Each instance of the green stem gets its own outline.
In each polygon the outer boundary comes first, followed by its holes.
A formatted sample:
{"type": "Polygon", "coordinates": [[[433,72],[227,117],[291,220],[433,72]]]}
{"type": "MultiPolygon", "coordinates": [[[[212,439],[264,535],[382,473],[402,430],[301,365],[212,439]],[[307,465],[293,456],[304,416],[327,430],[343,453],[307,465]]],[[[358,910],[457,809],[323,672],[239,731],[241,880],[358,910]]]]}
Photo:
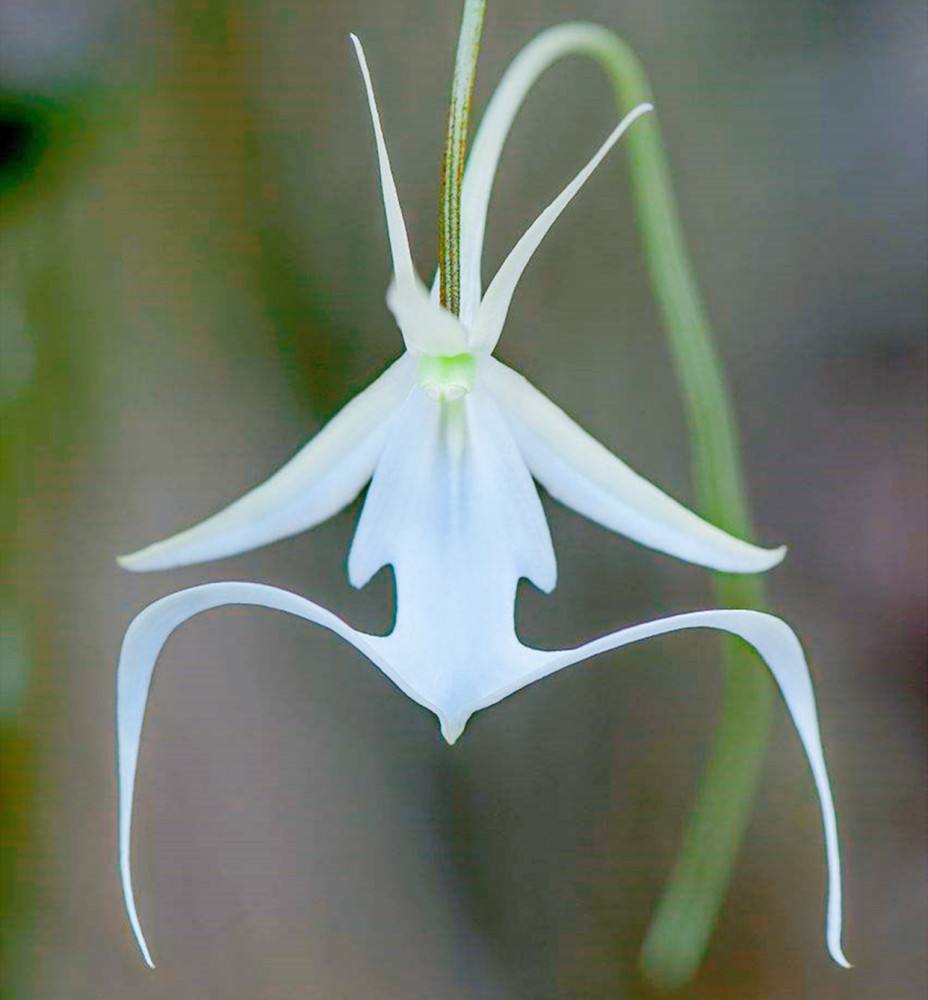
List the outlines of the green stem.
{"type": "Polygon", "coordinates": [[[446,140],[442,164],[439,226],[440,303],[457,316],[460,308],[460,204],[469,117],[481,36],[487,0],[464,0],[464,5],[452,84],[446,140]]]}
{"type": "MultiPolygon", "coordinates": [[[[684,985],[695,973],[703,957],[723,901],[749,815],[765,753],[772,694],[771,680],[754,653],[734,639],[725,646],[725,691],[719,727],[675,868],[659,903],[642,951],[643,973],[656,986],[669,990],[684,985]]],[[[696,491],[702,514],[721,528],[745,538],[752,534],[732,403],[685,244],[657,118],[653,113],[634,125],[626,139],[637,216],[650,275],[672,351],[676,373],[684,395],[696,491]]],[[[584,54],[596,60],[611,79],[621,114],[652,98],[650,85],[635,54],[617,35],[598,26],[578,23],[560,26],[544,33],[531,44],[539,48],[539,72],[563,55],[584,54]]],[[[713,583],[721,606],[761,609],[765,599],[759,578],[716,574],[713,583]]]]}

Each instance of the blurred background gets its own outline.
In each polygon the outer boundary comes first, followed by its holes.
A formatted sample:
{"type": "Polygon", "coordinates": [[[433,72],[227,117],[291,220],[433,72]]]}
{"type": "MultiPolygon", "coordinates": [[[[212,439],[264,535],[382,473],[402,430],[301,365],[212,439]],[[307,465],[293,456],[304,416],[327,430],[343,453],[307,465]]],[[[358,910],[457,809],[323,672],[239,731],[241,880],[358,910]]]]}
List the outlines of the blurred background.
{"type": "MultiPolygon", "coordinates": [[[[160,998],[634,998],[648,995],[635,971],[639,946],[675,854],[719,706],[718,646],[711,636],[670,636],[556,676],[477,716],[456,748],[441,742],[435,720],[400,694],[349,646],[296,620],[249,609],[214,612],[181,631],[162,657],[149,709],[136,804],[135,874],[141,912],[159,969],[143,967],[124,918],[116,869],[113,704],[114,661],[128,620],[150,600],[192,583],[237,578],[273,583],[309,596],[370,631],[389,627],[393,584],[384,572],[362,593],[349,588],[343,567],[359,503],[313,533],[220,563],[142,577],[120,572],[113,558],[195,522],[269,475],[396,354],[401,340],[383,304],[389,267],[371,131],[348,31],[365,41],[420,273],[434,268],[440,156],[460,4],[430,2],[5,0],[0,8],[0,416],[2,420],[1,993],[17,1000],[160,998]]],[[[593,19],[620,31],[639,53],[653,81],[689,242],[736,397],[759,540],[790,545],[790,557],[769,579],[771,606],[795,626],[811,655],[844,844],[849,974],[829,962],[822,937],[825,873],[817,803],[798,742],[779,705],[755,816],[704,969],[684,998],[913,998],[928,988],[928,766],[926,762],[926,228],[924,4],[902,0],[490,1],[477,87],[478,113],[511,56],[539,30],[563,19],[593,19]]],[[[691,503],[684,419],[643,263],[621,151],[611,157],[554,229],[520,286],[499,352],[643,473],[691,503]]],[[[614,537],[546,499],[562,581],[551,597],[524,587],[517,612],[523,637],[538,645],[572,644],[619,626],[711,603],[707,574],[614,537]]],[[[530,98],[508,144],[490,213],[488,271],[616,121],[608,85],[593,65],[571,60],[550,71],[530,98]]]]}

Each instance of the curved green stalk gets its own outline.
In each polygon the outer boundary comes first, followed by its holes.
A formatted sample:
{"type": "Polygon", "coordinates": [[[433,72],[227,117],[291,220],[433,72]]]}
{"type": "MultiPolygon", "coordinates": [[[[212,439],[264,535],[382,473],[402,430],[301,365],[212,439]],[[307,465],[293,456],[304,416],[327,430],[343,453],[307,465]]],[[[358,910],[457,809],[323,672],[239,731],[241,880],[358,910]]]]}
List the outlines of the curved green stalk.
{"type": "Polygon", "coordinates": [[[451,92],[448,124],[442,165],[439,227],[440,302],[445,308],[458,316],[460,303],[460,204],[469,117],[481,36],[487,0],[464,0],[464,5],[451,92]]]}
{"type": "MultiPolygon", "coordinates": [[[[642,966],[647,979],[664,990],[682,986],[696,971],[705,952],[723,900],[747,822],[765,752],[773,686],[753,653],[734,640],[725,646],[725,693],[720,724],[675,869],[664,891],[643,947],[642,966]]],[[[677,376],[684,395],[696,490],[701,513],[721,528],[747,539],[752,534],[732,404],[684,241],[656,114],[637,123],[624,141],[629,157],[636,212],[651,279],[670,343],[677,376]]],[[[647,77],[632,50],[616,34],[594,25],[577,23],[558,26],[539,35],[522,54],[540,72],[563,55],[582,54],[597,60],[611,80],[621,115],[652,97],[647,77]]],[[[763,604],[763,588],[759,578],[715,574],[716,595],[723,606],[759,609],[763,604]]]]}

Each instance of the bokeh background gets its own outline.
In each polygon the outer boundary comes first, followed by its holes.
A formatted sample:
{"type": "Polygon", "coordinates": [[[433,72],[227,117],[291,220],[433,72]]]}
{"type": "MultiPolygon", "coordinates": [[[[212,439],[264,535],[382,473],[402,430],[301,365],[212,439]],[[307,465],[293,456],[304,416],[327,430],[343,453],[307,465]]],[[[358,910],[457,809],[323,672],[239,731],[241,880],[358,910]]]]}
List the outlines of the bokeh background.
{"type": "MultiPolygon", "coordinates": [[[[196,521],[264,478],[395,355],[400,340],[383,303],[389,268],[370,126],[347,32],[365,40],[420,271],[434,267],[439,163],[459,8],[458,2],[4,0],[0,13],[2,552],[2,995],[17,999],[306,998],[634,998],[647,995],[636,972],[637,950],[676,849],[719,706],[718,646],[710,636],[670,636],[549,679],[475,718],[454,750],[441,743],[435,722],[337,639],[285,617],[248,609],[214,612],[181,631],[163,655],[150,704],[136,806],[135,871],[141,911],[160,968],[142,966],[124,919],[115,864],[113,678],[119,642],[130,617],[152,599],[193,583],[238,577],[303,592],[369,630],[389,626],[393,585],[385,572],[360,594],[348,587],[343,564],[359,505],[305,536],[220,563],[143,577],[119,572],[113,557],[196,521]]],[[[842,832],[850,973],[831,965],[822,938],[825,875],[817,805],[798,742],[779,708],[757,809],[705,967],[685,998],[916,998],[928,988],[928,921],[925,634],[926,364],[925,9],[905,0],[490,1],[477,93],[479,111],[510,57],[540,29],[563,19],[590,18],[617,29],[636,47],[653,80],[687,234],[734,390],[760,540],[790,545],[790,557],[769,579],[772,607],[796,626],[811,653],[842,832]]],[[[683,417],[634,225],[623,155],[616,152],[558,224],[523,280],[499,351],[647,476],[692,501],[683,417]]],[[[621,625],[710,603],[707,575],[610,535],[545,499],[560,563],[560,588],[549,598],[525,587],[518,610],[522,635],[539,644],[570,644],[621,625]]],[[[533,93],[510,139],[490,214],[488,270],[591,151],[616,118],[607,82],[580,60],[555,67],[533,93]]]]}

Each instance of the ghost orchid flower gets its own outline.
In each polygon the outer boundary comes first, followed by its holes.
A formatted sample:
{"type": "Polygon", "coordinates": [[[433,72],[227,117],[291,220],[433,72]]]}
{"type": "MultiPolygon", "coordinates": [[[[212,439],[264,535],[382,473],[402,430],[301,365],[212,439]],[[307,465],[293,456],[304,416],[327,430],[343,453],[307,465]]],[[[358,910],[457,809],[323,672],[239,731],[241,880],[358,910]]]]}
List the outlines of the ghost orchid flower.
{"type": "Polygon", "coordinates": [[[547,593],[556,585],[555,554],[533,477],[561,502],[603,526],[659,551],[720,571],[754,574],[780,562],[784,549],[763,550],[713,527],[630,469],[521,376],[492,357],[519,278],[544,235],[620,137],[651,106],[639,105],[616,126],[587,164],[525,232],[481,296],[479,268],[485,216],[495,165],[515,108],[504,96],[491,104],[467,166],[462,197],[462,306],[460,318],[443,309],[415,272],[367,65],[359,41],[353,36],[373,123],[394,277],[386,298],[406,343],[403,354],[270,479],[203,523],[119,560],[130,571],[165,569],[238,554],[313,527],[340,511],[371,481],[348,559],[349,581],[362,588],[382,566],[392,565],[396,580],[395,625],[387,635],[365,634],[310,600],[270,586],[232,581],[193,587],[158,600],[135,617],[124,638],[117,674],[120,870],[129,921],[146,962],[153,964],[136,911],[130,869],[132,803],[142,725],[155,662],[172,631],[198,613],[224,605],[252,605],[282,611],[324,627],[352,644],[408,696],[438,716],[444,738],[454,744],[472,714],[563,668],[644,639],[686,629],[713,629],[741,637],[758,651],[776,679],[804,747],[820,801],[830,877],[826,936],[832,956],[842,964],[839,854],[835,818],[807,663],[793,630],[777,618],[756,611],[722,610],[687,613],[617,631],[573,649],[539,650],[524,645],[514,631],[516,585],[523,576],[547,593]]]}

